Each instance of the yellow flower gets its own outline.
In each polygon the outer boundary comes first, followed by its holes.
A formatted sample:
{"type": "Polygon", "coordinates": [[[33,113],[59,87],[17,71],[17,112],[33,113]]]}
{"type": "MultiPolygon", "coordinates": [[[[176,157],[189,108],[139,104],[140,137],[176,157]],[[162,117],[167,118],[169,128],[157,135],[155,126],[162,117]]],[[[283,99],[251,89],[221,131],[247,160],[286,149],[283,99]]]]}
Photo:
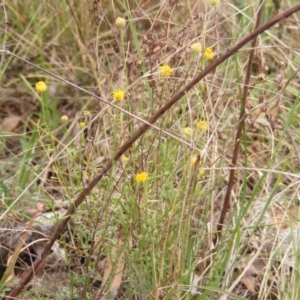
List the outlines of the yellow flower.
{"type": "Polygon", "coordinates": [[[80,122],[79,125],[82,129],[83,128],[86,126],[86,123],[84,122],[80,122]]]}
{"type": "Polygon", "coordinates": [[[203,54],[203,57],[208,60],[212,60],[214,56],[214,53],[212,49],[210,48],[206,48],[203,54]]]}
{"type": "Polygon", "coordinates": [[[121,101],[123,100],[125,96],[125,92],[122,90],[120,89],[113,92],[113,98],[116,100],[121,101]]]}
{"type": "Polygon", "coordinates": [[[192,134],[192,129],[189,127],[187,127],[183,129],[183,133],[186,137],[190,137],[192,134]]]}
{"type": "Polygon", "coordinates": [[[122,162],[126,162],[130,159],[124,155],[121,156],[121,160],[122,162]]]}
{"type": "Polygon", "coordinates": [[[37,92],[40,93],[42,93],[46,91],[47,89],[47,85],[44,83],[46,82],[40,81],[38,82],[37,82],[35,87],[37,92]]]}
{"type": "Polygon", "coordinates": [[[147,181],[148,177],[148,173],[144,172],[139,172],[141,173],[136,174],[135,179],[137,183],[143,183],[147,181]]]}
{"type": "Polygon", "coordinates": [[[60,118],[62,120],[60,121],[67,122],[69,120],[68,116],[64,115],[60,118]]]}
{"type": "Polygon", "coordinates": [[[202,120],[197,123],[197,128],[202,131],[206,131],[208,129],[208,125],[206,121],[202,120]]]}
{"type": "Polygon", "coordinates": [[[199,176],[202,177],[205,175],[205,171],[204,170],[200,170],[199,172],[199,176]]]}
{"type": "Polygon", "coordinates": [[[120,28],[121,29],[125,28],[126,24],[126,20],[124,18],[120,17],[118,17],[115,21],[116,26],[120,28]]]}
{"type": "Polygon", "coordinates": [[[210,0],[211,5],[215,5],[213,6],[218,5],[220,4],[220,0],[210,0]]]}
{"type": "Polygon", "coordinates": [[[201,44],[198,42],[197,43],[193,43],[190,48],[192,49],[190,50],[194,53],[198,53],[197,54],[201,52],[202,48],[201,44]]]}
{"type": "Polygon", "coordinates": [[[90,116],[91,113],[89,112],[91,111],[85,110],[83,113],[84,116],[90,116]]]}
{"type": "Polygon", "coordinates": [[[164,65],[159,68],[160,72],[160,75],[164,77],[168,77],[172,75],[173,71],[173,69],[168,65],[166,64],[164,65]]]}

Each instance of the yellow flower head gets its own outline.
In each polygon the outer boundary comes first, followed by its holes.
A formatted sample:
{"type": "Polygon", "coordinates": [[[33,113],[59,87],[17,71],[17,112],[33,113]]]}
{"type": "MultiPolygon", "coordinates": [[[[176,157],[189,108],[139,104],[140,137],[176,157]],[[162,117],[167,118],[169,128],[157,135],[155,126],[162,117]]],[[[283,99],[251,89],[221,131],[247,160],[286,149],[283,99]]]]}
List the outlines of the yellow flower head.
{"type": "Polygon", "coordinates": [[[124,155],[121,156],[121,160],[122,162],[126,162],[130,159],[124,155]]]}
{"type": "Polygon", "coordinates": [[[126,24],[126,20],[124,18],[120,17],[118,17],[115,21],[116,26],[120,28],[121,29],[125,28],[126,24]]]}
{"type": "Polygon", "coordinates": [[[215,6],[220,4],[220,0],[210,0],[210,4],[215,6]]]}
{"type": "Polygon", "coordinates": [[[173,71],[173,70],[169,65],[165,64],[166,65],[163,65],[159,68],[160,74],[162,77],[168,77],[172,75],[173,71]]]}
{"type": "Polygon", "coordinates": [[[192,52],[197,54],[201,52],[202,51],[202,47],[200,43],[198,41],[197,43],[193,43],[190,48],[191,48],[191,50],[192,52]]]}
{"type": "Polygon", "coordinates": [[[137,173],[135,177],[136,182],[139,183],[145,183],[147,181],[148,177],[148,173],[146,172],[139,172],[141,173],[137,173]]]}
{"type": "Polygon", "coordinates": [[[84,116],[90,116],[91,113],[89,112],[91,111],[85,110],[83,113],[84,116]]]}
{"type": "Polygon", "coordinates": [[[47,85],[44,83],[46,82],[40,81],[38,82],[37,82],[35,87],[37,92],[40,93],[42,93],[46,91],[47,89],[47,85]]]}
{"type": "Polygon", "coordinates": [[[206,131],[208,129],[208,125],[206,121],[202,120],[197,123],[197,128],[202,131],[206,131]]]}
{"type": "Polygon", "coordinates": [[[203,177],[205,175],[205,171],[204,170],[200,170],[199,173],[199,177],[203,177]]]}
{"type": "Polygon", "coordinates": [[[203,54],[203,57],[208,60],[212,60],[214,56],[214,53],[212,49],[210,48],[206,48],[203,54]]]}
{"type": "Polygon", "coordinates": [[[60,118],[62,120],[60,121],[67,122],[69,120],[68,116],[64,115],[60,118]]]}
{"type": "Polygon", "coordinates": [[[80,122],[79,125],[82,129],[83,128],[86,126],[86,123],[84,122],[80,122]]]}
{"type": "Polygon", "coordinates": [[[120,90],[117,90],[112,93],[113,95],[114,100],[122,101],[123,100],[125,96],[125,92],[123,90],[119,89],[120,90]]]}
{"type": "Polygon", "coordinates": [[[187,127],[183,129],[183,133],[186,137],[190,137],[192,134],[192,129],[189,127],[187,127]]]}

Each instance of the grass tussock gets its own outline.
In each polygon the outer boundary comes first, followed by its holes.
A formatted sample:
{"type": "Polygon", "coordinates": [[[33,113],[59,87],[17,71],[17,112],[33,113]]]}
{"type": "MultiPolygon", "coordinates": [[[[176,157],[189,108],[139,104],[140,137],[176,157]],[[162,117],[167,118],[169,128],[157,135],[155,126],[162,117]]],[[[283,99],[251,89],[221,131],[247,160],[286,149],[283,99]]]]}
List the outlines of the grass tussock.
{"type": "Polygon", "coordinates": [[[37,258],[46,256],[30,280],[17,294],[20,299],[290,299],[300,298],[298,261],[299,243],[299,170],[300,166],[299,139],[299,70],[300,59],[299,12],[279,22],[233,54],[190,89],[134,142],[119,155],[120,148],[162,107],[204,69],[252,31],[258,23],[263,24],[280,12],[294,5],[298,1],[264,1],[260,15],[260,3],[252,1],[72,1],[32,1],[5,1],[0,6],[1,25],[0,110],[1,201],[0,209],[0,291],[3,298],[16,288],[37,258]],[[98,184],[86,194],[75,210],[73,203],[94,181],[98,184]],[[62,223],[70,206],[74,212],[66,227],[55,229],[62,223]],[[55,231],[59,236],[46,254],[43,249],[55,231]],[[99,182],[94,179],[106,169],[99,182]]]}

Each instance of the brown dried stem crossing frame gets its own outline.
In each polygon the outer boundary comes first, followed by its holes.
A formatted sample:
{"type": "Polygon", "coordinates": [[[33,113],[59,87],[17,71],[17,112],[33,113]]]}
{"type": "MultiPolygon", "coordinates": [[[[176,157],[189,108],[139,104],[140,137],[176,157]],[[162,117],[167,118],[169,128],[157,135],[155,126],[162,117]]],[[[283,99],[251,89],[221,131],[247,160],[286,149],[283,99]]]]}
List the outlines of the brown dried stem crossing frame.
{"type": "MultiPolygon", "coordinates": [[[[153,116],[149,118],[147,122],[141,125],[138,129],[119,149],[112,160],[106,163],[102,170],[98,173],[68,209],[65,215],[66,216],[58,225],[45,246],[41,255],[35,261],[32,267],[23,273],[19,282],[6,296],[5,299],[14,299],[26,285],[37,271],[39,266],[43,261],[60,233],[69,221],[71,217],[75,212],[77,207],[82,203],[87,195],[88,195],[101,179],[106,172],[112,167],[114,161],[118,160],[127,149],[148,130],[151,124],[155,122],[177,102],[202,79],[228,58],[249,42],[268,29],[283,19],[288,17],[300,9],[300,3],[280,13],[263,25],[257,28],[246,37],[222,55],[217,58],[209,65],[197,76],[193,79],[180,91],[176,94],[158,110],[153,116]]],[[[27,61],[12,52],[5,50],[0,50],[0,53],[6,54],[12,56],[29,64],[53,77],[54,77],[67,84],[75,86],[70,82],[27,61]]],[[[227,207],[229,207],[229,203],[232,186],[229,181],[228,186],[227,195],[224,199],[223,208],[219,224],[218,229],[222,229],[226,214],[227,207]]],[[[245,116],[245,112],[241,113],[237,130],[242,127],[245,116]]],[[[79,87],[76,88],[89,94],[93,97],[101,101],[105,101],[105,100],[79,87]]],[[[232,162],[235,163],[238,151],[234,151],[232,162]]],[[[232,171],[234,176],[234,169],[235,165],[233,165],[232,171]]],[[[231,175],[230,178],[235,177],[231,175]]],[[[220,239],[220,232],[218,236],[220,239]]]]}

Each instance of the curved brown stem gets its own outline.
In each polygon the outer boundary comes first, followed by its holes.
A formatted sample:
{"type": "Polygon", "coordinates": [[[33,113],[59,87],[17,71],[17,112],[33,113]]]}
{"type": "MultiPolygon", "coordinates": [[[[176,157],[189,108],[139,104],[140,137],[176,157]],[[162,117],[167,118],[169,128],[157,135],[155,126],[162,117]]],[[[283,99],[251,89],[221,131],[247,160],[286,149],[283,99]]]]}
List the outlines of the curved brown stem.
{"type": "MultiPolygon", "coordinates": [[[[230,203],[231,194],[235,179],[235,172],[236,172],[235,168],[237,163],[240,145],[241,136],[245,118],[245,107],[247,106],[247,102],[249,86],[252,69],[252,64],[255,51],[255,48],[257,40],[257,36],[252,40],[251,47],[246,74],[244,82],[243,93],[241,103],[241,109],[240,114],[235,141],[232,159],[231,166],[232,167],[229,174],[229,178],[226,192],[220,217],[217,227],[217,232],[214,238],[214,243],[220,240],[228,209],[229,209],[230,203]]],[[[260,0],[259,7],[256,20],[255,30],[259,29],[261,19],[263,4],[263,0],[260,0]]]]}

